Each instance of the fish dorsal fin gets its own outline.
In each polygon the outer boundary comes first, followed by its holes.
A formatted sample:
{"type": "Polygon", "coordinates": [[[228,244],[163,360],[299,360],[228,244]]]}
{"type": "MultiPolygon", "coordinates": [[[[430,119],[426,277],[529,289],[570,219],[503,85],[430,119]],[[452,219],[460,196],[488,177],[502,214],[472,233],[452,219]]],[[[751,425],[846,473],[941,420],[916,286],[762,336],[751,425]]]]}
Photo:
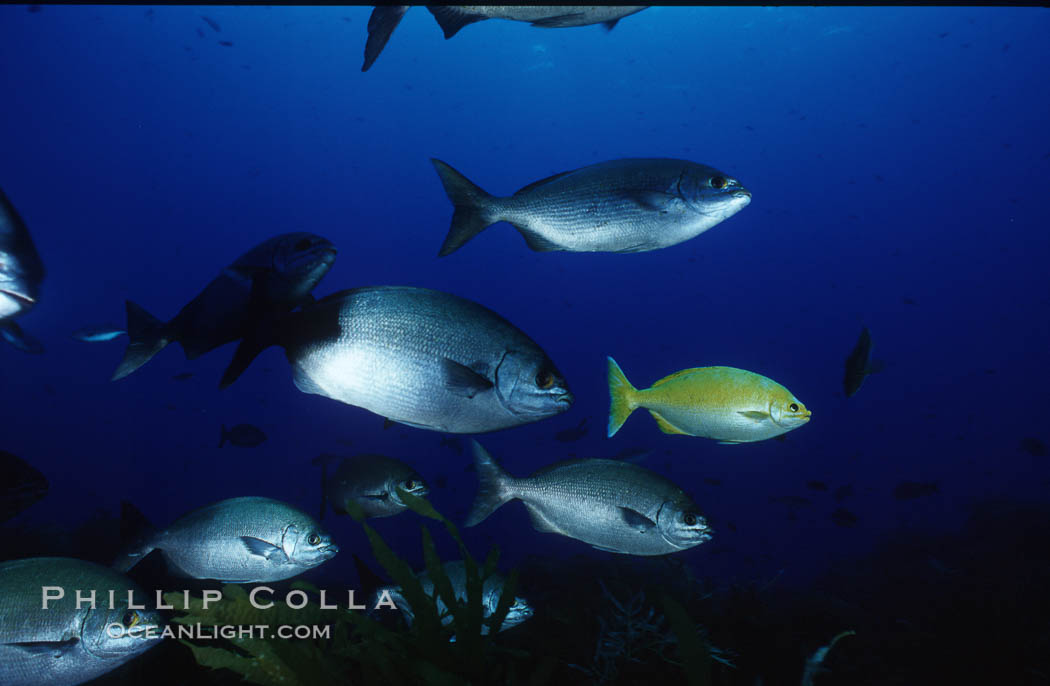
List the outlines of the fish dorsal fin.
{"type": "Polygon", "coordinates": [[[541,532],[552,533],[567,535],[562,529],[548,519],[545,514],[532,504],[526,502],[525,505],[529,513],[534,529],[541,532]]]}
{"type": "Polygon", "coordinates": [[[651,414],[657,423],[661,431],[667,434],[688,435],[692,435],[674,426],[659,414],[657,412],[650,410],[651,414]]]}
{"type": "Polygon", "coordinates": [[[288,557],[281,548],[270,543],[254,537],[242,536],[240,540],[251,555],[258,556],[275,563],[280,564],[288,561],[288,557]]]}
{"type": "Polygon", "coordinates": [[[677,380],[684,379],[696,372],[697,368],[689,368],[671,374],[659,380],[652,384],[652,388],[664,385],[677,380]]]}
{"type": "Polygon", "coordinates": [[[515,196],[519,196],[562,177],[573,172],[573,171],[560,172],[550,176],[531,183],[521,188],[513,194],[515,196]]]}
{"type": "Polygon", "coordinates": [[[533,232],[521,228],[515,225],[523,237],[528,247],[534,251],[539,252],[543,252],[556,251],[562,249],[559,245],[533,232]]]}
{"type": "Polygon", "coordinates": [[[657,524],[648,517],[630,508],[624,507],[620,507],[620,512],[625,523],[632,529],[644,534],[657,524]]]}
{"type": "Polygon", "coordinates": [[[445,357],[442,362],[444,370],[445,386],[453,393],[472,399],[476,394],[493,388],[494,383],[474,369],[445,357]]]}
{"type": "Polygon", "coordinates": [[[548,17],[536,20],[531,22],[531,26],[545,28],[558,28],[570,26],[574,26],[576,21],[583,17],[583,13],[569,13],[552,17],[548,17]]]}

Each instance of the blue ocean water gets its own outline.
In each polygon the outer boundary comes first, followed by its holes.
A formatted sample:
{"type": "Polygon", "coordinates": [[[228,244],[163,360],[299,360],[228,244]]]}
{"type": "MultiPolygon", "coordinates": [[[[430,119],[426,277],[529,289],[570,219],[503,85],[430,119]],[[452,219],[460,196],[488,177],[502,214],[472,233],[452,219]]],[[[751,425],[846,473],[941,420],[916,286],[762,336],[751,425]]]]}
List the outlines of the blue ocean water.
{"type": "MultiPolygon", "coordinates": [[[[668,476],[690,493],[713,523],[714,539],[674,557],[721,584],[750,579],[804,585],[908,532],[958,533],[985,500],[1047,503],[1050,462],[1024,447],[1048,442],[1046,372],[1050,365],[1047,182],[1050,177],[1050,94],[1045,87],[1050,12],[1028,8],[649,8],[607,32],[596,26],[552,31],[500,20],[468,27],[448,42],[423,8],[409,11],[372,69],[360,73],[368,7],[230,7],[44,6],[0,6],[0,92],[4,92],[0,185],[24,217],[48,270],[42,301],[19,322],[48,348],[40,357],[1,346],[0,445],[48,475],[50,494],[15,520],[25,530],[69,531],[129,500],[158,525],[207,502],[240,495],[270,495],[316,513],[320,496],[317,454],[383,453],[413,463],[431,484],[434,506],[461,522],[475,494],[469,438],[442,444],[442,434],[396,425],[386,430],[377,415],[295,390],[282,351],[270,348],[231,389],[216,389],[233,345],[188,363],[175,345],[125,380],[109,382],[126,340],[86,345],[69,337],[83,325],[123,321],[128,298],[166,320],[237,256],[272,234],[310,230],[338,246],[338,261],[314,294],[379,283],[428,287],[470,298],[500,313],[536,340],[563,371],[577,398],[572,410],[558,417],[476,438],[516,476],[569,457],[611,457],[630,447],[650,451],[642,465],[668,476]],[[641,254],[534,253],[507,223],[491,227],[450,257],[436,258],[453,210],[429,161],[444,159],[489,192],[504,195],[553,173],[622,157],[674,157],[708,164],[736,177],[754,194],[751,205],[711,231],[678,246],[641,254]],[[643,411],[608,439],[607,354],[641,387],[682,368],[724,364],[759,372],[785,385],[814,412],[810,422],[779,440],[736,446],[662,433],[643,411]],[[885,367],[848,400],[842,390],[843,364],[864,325],[885,367]],[[257,448],[218,447],[220,427],[244,422],[263,428],[269,439],[257,448]],[[893,497],[901,481],[936,483],[936,492],[913,500],[893,497]],[[554,437],[586,419],[587,433],[575,442],[554,437]],[[830,515],[841,507],[858,517],[855,526],[838,526],[830,515]],[[848,484],[853,494],[836,501],[834,490],[848,484]]],[[[498,542],[507,568],[529,558],[612,557],[573,540],[534,531],[521,504],[512,503],[464,535],[479,556],[498,542]]],[[[418,518],[409,513],[375,525],[419,567],[418,518]]],[[[356,522],[328,514],[325,521],[343,549],[367,557],[368,545],[356,522]]],[[[352,583],[356,578],[350,554],[342,554],[306,578],[352,583]]]]}

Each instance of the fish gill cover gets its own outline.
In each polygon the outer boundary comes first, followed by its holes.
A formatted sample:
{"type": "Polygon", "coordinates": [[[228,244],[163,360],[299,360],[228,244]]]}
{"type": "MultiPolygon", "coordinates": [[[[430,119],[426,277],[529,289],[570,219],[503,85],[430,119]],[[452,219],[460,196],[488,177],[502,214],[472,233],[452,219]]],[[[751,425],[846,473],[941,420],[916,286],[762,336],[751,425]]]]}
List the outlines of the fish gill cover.
{"type": "MultiPolygon", "coordinates": [[[[419,473],[435,509],[456,525],[465,550],[480,560],[494,545],[534,615],[485,640],[495,681],[513,672],[540,683],[761,683],[1038,683],[1050,674],[1047,577],[1050,534],[1046,371],[1050,365],[1046,180],[1050,175],[1050,96],[1037,77],[1050,56],[1046,8],[710,7],[591,8],[42,6],[0,6],[0,85],[7,96],[0,162],[0,445],[1,560],[67,557],[109,565],[136,540],[121,501],[162,530],[195,508],[240,497],[267,497],[314,517],[327,504],[323,527],[341,553],[290,579],[273,583],[279,598],[296,582],[340,596],[362,587],[354,555],[399,586],[372,552],[377,536],[414,576],[465,556],[456,539],[435,528],[430,554],[419,544],[421,518],[387,488],[353,490],[388,515],[361,525],[321,498],[343,459],[383,454],[419,473]],[[517,502],[464,529],[479,483],[470,455],[474,437],[516,478],[568,460],[617,460],[655,473],[688,494],[711,531],[707,542],[652,559],[601,551],[576,538],[538,530],[528,507],[517,502]],[[472,321],[476,349],[438,332],[467,332],[436,309],[410,312],[411,331],[381,337],[385,354],[366,359],[338,340],[372,341],[362,313],[320,316],[345,291],[386,286],[433,291],[474,303],[513,327],[472,321]],[[792,395],[779,405],[741,387],[719,399],[684,372],[719,367],[747,371],[792,395]],[[610,438],[610,356],[643,402],[610,438]],[[449,421],[448,402],[473,408],[485,401],[484,422],[449,421]],[[785,426],[794,402],[810,421],[785,426]],[[501,335],[530,343],[522,345],[486,346],[501,335]],[[426,351],[429,340],[445,341],[439,360],[426,351]],[[216,388],[229,367],[237,382],[216,388]]],[[[203,668],[179,641],[163,641],[93,683],[239,683],[241,674],[203,668]]],[[[380,610],[373,657],[403,668],[428,620],[380,610]]],[[[127,574],[140,588],[197,596],[221,583],[177,577],[160,553],[144,557],[127,574]]],[[[287,653],[292,679],[339,683],[326,669],[335,653],[290,640],[260,649],[287,653]]],[[[434,623],[435,654],[455,656],[468,636],[434,623]]],[[[622,511],[616,523],[645,536],[659,515],[622,511]]],[[[247,547],[274,558],[302,534],[247,547]]],[[[64,652],[39,635],[28,654],[64,652]]],[[[436,672],[403,679],[441,684],[436,672]]]]}

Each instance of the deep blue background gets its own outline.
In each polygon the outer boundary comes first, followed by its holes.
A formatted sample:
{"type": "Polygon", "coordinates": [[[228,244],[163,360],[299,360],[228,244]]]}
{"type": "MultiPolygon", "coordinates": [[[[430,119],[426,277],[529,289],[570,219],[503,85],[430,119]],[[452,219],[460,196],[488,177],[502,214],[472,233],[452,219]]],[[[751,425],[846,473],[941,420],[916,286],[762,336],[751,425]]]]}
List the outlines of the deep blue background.
{"type": "MultiPolygon", "coordinates": [[[[373,283],[425,286],[472,298],[504,315],[542,344],[568,378],[578,400],[569,414],[480,438],[509,471],[519,475],[568,456],[608,456],[637,445],[654,451],[647,463],[691,492],[718,529],[713,542],[678,555],[703,575],[802,580],[903,530],[955,531],[976,501],[991,497],[1047,500],[1050,465],[1018,447],[1026,435],[1050,442],[1048,236],[1050,14],[1045,9],[751,8],[655,8],[625,19],[609,34],[597,27],[549,31],[500,20],[469,27],[447,42],[428,11],[410,10],[372,70],[359,72],[370,8],[191,8],[0,6],[0,183],[31,229],[48,270],[43,302],[20,322],[49,349],[37,358],[0,346],[0,445],[46,472],[53,490],[19,521],[72,528],[100,508],[115,513],[121,499],[131,499],[158,525],[206,502],[249,493],[280,498],[316,512],[320,471],[309,463],[319,453],[382,452],[414,463],[431,483],[444,474],[449,485],[432,496],[438,508],[461,520],[476,489],[469,456],[440,445],[441,435],[399,426],[385,431],[378,416],[294,389],[282,352],[269,349],[232,389],[215,389],[233,346],[189,363],[174,345],[126,380],[109,383],[124,343],[85,345],[69,338],[81,325],[123,321],[123,301],[131,298],[162,319],[170,318],[231,260],[270,235],[307,229],[332,239],[341,253],[317,294],[373,283]],[[449,258],[436,258],[452,212],[428,158],[439,156],[490,192],[508,194],[533,180],[597,161],[630,156],[677,156],[712,165],[740,179],[755,194],[750,207],[708,233],[674,248],[636,255],[532,253],[508,224],[495,225],[449,258]],[[813,411],[812,421],[780,441],[725,447],[704,439],[663,435],[642,411],[612,440],[605,438],[607,353],[641,387],[684,367],[730,364],[782,382],[813,411]],[[864,324],[887,367],[847,401],[841,390],[843,362],[864,324]],[[217,448],[221,423],[262,426],[270,439],[257,449],[217,448]],[[937,481],[938,495],[898,502],[891,493],[900,480],[937,481]],[[804,485],[814,479],[856,489],[842,504],[804,485]],[[861,517],[855,528],[838,528],[828,516],[840,504],[861,517]],[[553,439],[586,417],[592,431],[576,444],[553,439]],[[804,495],[814,503],[795,512],[770,497],[804,495]]],[[[476,554],[498,539],[511,563],[526,554],[609,556],[575,541],[532,531],[521,504],[511,504],[468,534],[476,554]]],[[[407,514],[376,525],[418,561],[418,517],[407,514]]],[[[357,524],[330,516],[326,521],[346,552],[368,551],[357,524]]],[[[350,555],[341,555],[321,569],[328,577],[353,579],[350,555]]]]}

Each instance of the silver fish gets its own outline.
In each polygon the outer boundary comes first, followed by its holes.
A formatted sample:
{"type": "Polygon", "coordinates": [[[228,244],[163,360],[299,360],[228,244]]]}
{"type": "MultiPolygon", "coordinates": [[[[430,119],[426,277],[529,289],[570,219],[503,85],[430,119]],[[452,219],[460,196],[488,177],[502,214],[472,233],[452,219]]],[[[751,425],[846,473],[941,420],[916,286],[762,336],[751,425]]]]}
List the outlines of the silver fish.
{"type": "Polygon", "coordinates": [[[84,342],[104,342],[112,340],[126,334],[126,330],[115,325],[109,324],[90,326],[79,329],[73,332],[72,338],[84,342]]]}
{"type": "Polygon", "coordinates": [[[656,473],[629,462],[603,459],[570,460],[551,465],[526,478],[515,478],[506,473],[479,443],[474,442],[474,458],[479,480],[479,492],[466,523],[468,527],[478,524],[506,502],[518,498],[525,504],[536,530],[564,535],[590,544],[599,550],[636,555],[661,555],[693,547],[711,539],[710,528],[692,500],[676,485],[656,473]]]}
{"type": "MultiPolygon", "coordinates": [[[[491,5],[487,6],[427,6],[444,33],[446,39],[450,38],[466,25],[488,19],[504,19],[529,23],[533,26],[545,28],[562,28],[601,24],[610,32],[620,19],[643,10],[647,6],[527,6],[491,5]]],[[[375,6],[367,26],[368,34],[362,71],[367,71],[379,56],[394,30],[411,6],[391,6],[375,6]]]]}
{"type": "Polygon", "coordinates": [[[29,353],[38,354],[44,351],[42,344],[20,328],[14,319],[33,308],[40,298],[41,287],[45,274],[43,263],[24,222],[5,194],[0,189],[0,336],[19,349],[29,353]]]}
{"type": "Polygon", "coordinates": [[[171,342],[178,341],[190,360],[247,335],[259,318],[267,313],[288,311],[311,300],[310,292],[325,275],[335,260],[336,248],[327,239],[308,233],[290,233],[280,235],[263,242],[241,256],[212,281],[169,322],[162,322],[131,300],[126,303],[129,343],[124,357],[111,379],[121,379],[138,369],[171,342]]]}
{"type": "MultiPolygon", "coordinates": [[[[381,455],[363,454],[343,459],[330,479],[325,472],[322,481],[323,496],[337,514],[347,514],[346,502],[354,502],[362,509],[366,517],[375,518],[393,516],[407,509],[398,492],[398,487],[418,497],[424,497],[430,492],[427,484],[413,467],[397,459],[381,455]]],[[[314,462],[324,464],[336,457],[323,454],[314,462]]],[[[323,518],[325,508],[322,503],[321,514],[323,518]]]]}
{"type": "Polygon", "coordinates": [[[446,257],[487,227],[504,220],[519,231],[530,249],[541,252],[554,251],[634,253],[669,247],[692,238],[736,214],[750,203],[751,193],[735,179],[715,169],[695,162],[667,159],[622,159],[599,163],[537,181],[504,198],[490,195],[443,161],[432,159],[446,192],[455,207],[451,227],[438,255],[446,257]]]}
{"type": "Polygon", "coordinates": [[[380,286],[341,291],[288,316],[267,338],[249,338],[241,344],[220,386],[230,385],[262,349],[274,344],[282,346],[293,369],[294,382],[301,392],[317,394],[366,409],[401,424],[448,433],[482,433],[533,422],[568,410],[574,398],[553,362],[538,345],[504,318],[476,303],[444,292],[412,287],[380,286]]]}
{"type": "Polygon", "coordinates": [[[161,550],[167,561],[179,572],[192,578],[217,580],[229,583],[261,583],[291,578],[323,563],[338,553],[338,548],[312,517],[280,501],[259,497],[242,497],[221,501],[196,510],[182,517],[166,529],[148,536],[121,556],[113,565],[118,571],[126,571],[155,549],[161,550]]]}
{"type": "Polygon", "coordinates": [[[148,598],[145,592],[121,574],[100,565],[69,558],[33,558],[0,563],[0,684],[7,686],[72,686],[92,680],[116,668],[160,642],[161,621],[156,611],[128,609],[128,595],[131,591],[135,604],[144,605],[148,598]],[[95,595],[95,609],[85,602],[78,610],[76,601],[77,593],[88,598],[93,591],[95,595]],[[48,600],[44,610],[44,587],[49,587],[49,599],[63,594],[62,598],[48,600]]]}
{"type": "MultiPolygon", "coordinates": [[[[482,583],[482,593],[483,621],[493,615],[497,607],[506,582],[502,575],[494,573],[482,583]]],[[[462,560],[446,562],[443,567],[458,601],[467,601],[466,582],[466,570],[462,560]]],[[[520,624],[533,616],[533,610],[525,599],[516,595],[500,628],[501,632],[520,624]]],[[[424,571],[417,576],[425,594],[435,599],[439,617],[445,615],[441,621],[445,626],[455,621],[451,613],[446,614],[448,608],[441,596],[435,592],[435,586],[428,572],[424,571]]],[[[414,612],[398,587],[388,587],[379,591],[387,591],[397,607],[403,614],[410,627],[414,619],[414,612]]],[[[488,624],[482,624],[481,634],[486,636],[489,632],[488,624]]]]}

